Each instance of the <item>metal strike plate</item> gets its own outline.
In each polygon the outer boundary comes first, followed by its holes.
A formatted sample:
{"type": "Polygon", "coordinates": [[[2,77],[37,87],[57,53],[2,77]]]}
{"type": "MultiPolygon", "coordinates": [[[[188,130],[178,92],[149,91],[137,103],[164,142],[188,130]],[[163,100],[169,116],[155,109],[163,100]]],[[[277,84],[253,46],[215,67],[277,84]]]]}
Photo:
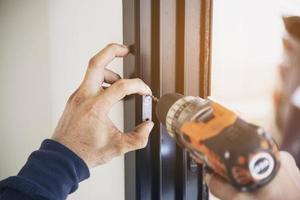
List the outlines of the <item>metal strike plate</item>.
{"type": "Polygon", "coordinates": [[[142,120],[145,121],[152,120],[152,97],[149,95],[144,95],[142,101],[142,120]]]}

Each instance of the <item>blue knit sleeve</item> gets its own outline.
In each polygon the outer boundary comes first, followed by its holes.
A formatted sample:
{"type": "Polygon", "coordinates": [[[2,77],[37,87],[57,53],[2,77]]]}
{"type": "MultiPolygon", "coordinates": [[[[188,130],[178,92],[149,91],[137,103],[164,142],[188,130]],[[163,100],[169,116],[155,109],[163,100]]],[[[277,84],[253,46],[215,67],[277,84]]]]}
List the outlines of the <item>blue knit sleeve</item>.
{"type": "Polygon", "coordinates": [[[42,144],[39,150],[32,153],[29,157],[26,163],[17,176],[10,177],[0,182],[0,200],[7,200],[22,199],[26,200],[32,199],[63,200],[71,193],[75,191],[78,187],[78,183],[88,178],[89,176],[89,171],[87,166],[83,160],[65,146],[55,141],[47,139],[42,144]]]}

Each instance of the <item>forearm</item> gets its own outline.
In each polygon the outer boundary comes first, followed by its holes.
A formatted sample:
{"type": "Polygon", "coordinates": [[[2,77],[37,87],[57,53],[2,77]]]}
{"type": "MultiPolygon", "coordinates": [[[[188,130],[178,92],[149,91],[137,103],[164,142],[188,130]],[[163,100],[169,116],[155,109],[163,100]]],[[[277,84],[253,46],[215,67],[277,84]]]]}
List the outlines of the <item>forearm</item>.
{"type": "Polygon", "coordinates": [[[0,182],[0,199],[19,199],[20,194],[23,199],[50,199],[48,200],[66,199],[67,195],[75,191],[78,187],[79,182],[89,177],[89,170],[85,163],[73,152],[61,144],[52,140],[45,140],[42,144],[39,150],[36,151],[31,154],[27,162],[18,174],[17,176],[10,177],[0,182]]]}

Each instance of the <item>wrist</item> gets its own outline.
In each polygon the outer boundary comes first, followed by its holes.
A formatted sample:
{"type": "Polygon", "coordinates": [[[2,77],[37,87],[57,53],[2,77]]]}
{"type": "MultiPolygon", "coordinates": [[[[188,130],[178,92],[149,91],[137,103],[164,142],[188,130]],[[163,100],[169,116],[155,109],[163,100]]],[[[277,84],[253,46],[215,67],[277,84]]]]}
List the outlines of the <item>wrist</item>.
{"type": "Polygon", "coordinates": [[[88,168],[91,168],[92,164],[92,163],[89,158],[87,151],[85,147],[85,145],[81,144],[77,144],[81,142],[75,141],[73,142],[70,140],[63,138],[52,136],[51,140],[52,140],[58,143],[66,148],[82,160],[88,168]]]}

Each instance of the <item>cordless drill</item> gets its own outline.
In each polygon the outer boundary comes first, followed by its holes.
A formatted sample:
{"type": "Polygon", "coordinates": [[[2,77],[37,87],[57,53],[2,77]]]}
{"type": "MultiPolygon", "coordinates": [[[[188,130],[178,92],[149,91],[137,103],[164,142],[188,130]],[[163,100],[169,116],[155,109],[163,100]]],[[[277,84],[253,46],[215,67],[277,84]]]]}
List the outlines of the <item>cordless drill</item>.
{"type": "Polygon", "coordinates": [[[247,122],[240,118],[233,112],[221,105],[211,100],[201,98],[192,96],[185,96],[175,93],[167,94],[161,97],[156,106],[156,111],[157,117],[162,124],[165,125],[168,133],[177,143],[188,151],[193,159],[199,164],[203,164],[231,183],[235,187],[243,191],[247,191],[252,190],[269,182],[276,174],[280,165],[278,147],[269,134],[262,128],[247,122]]]}

